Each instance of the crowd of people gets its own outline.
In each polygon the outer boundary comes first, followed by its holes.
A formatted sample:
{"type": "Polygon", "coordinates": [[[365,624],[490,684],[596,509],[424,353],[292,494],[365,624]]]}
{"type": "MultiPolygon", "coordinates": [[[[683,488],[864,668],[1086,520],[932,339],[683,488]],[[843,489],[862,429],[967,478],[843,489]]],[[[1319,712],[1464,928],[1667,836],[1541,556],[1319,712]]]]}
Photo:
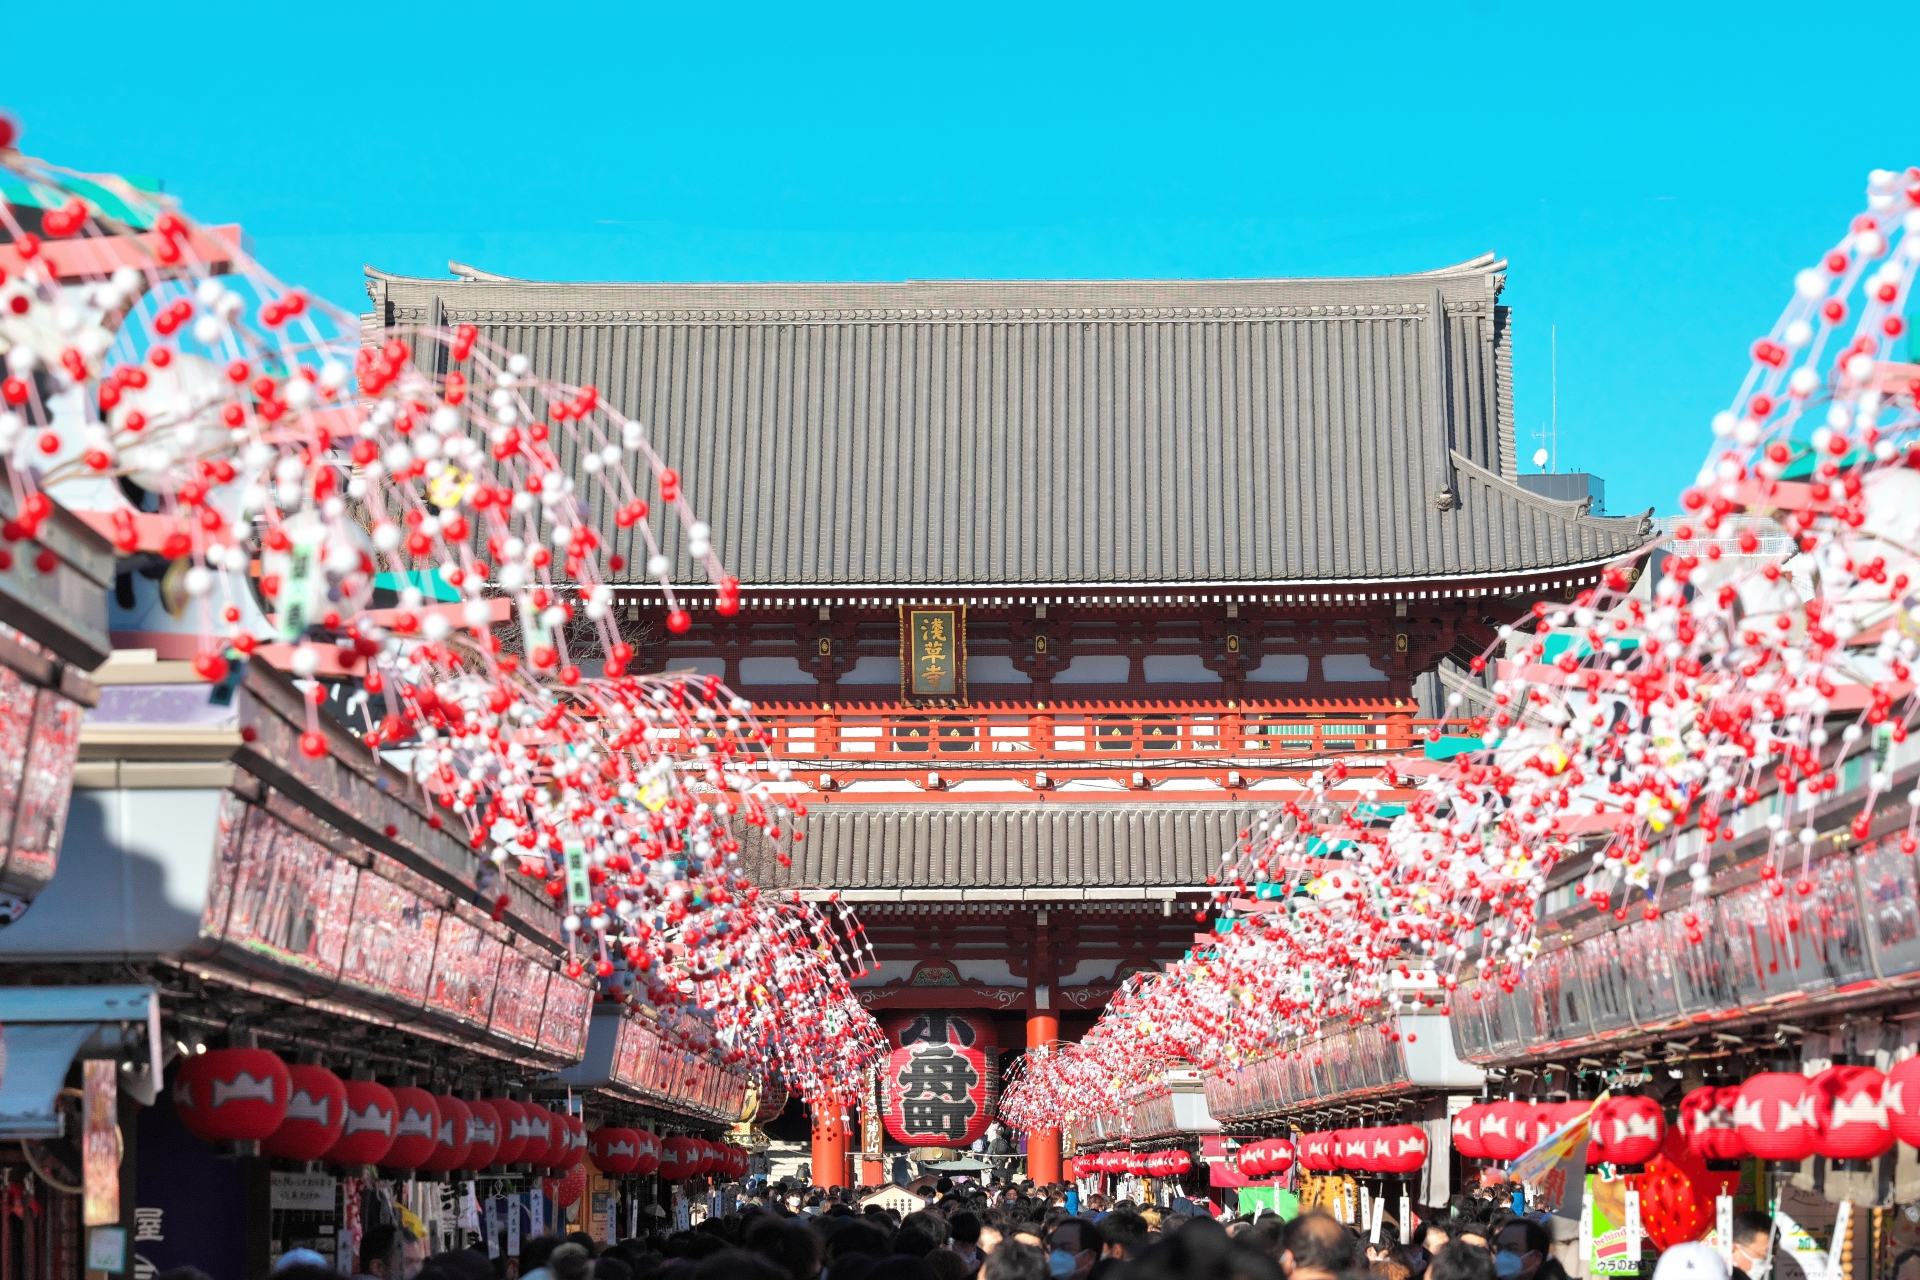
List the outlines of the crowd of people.
{"type": "MultiPolygon", "coordinates": [[[[1539,1217],[1511,1212],[1504,1200],[1468,1195],[1443,1208],[1419,1208],[1403,1245],[1397,1221],[1387,1216],[1379,1241],[1319,1210],[1286,1219],[1272,1212],[1220,1221],[1190,1200],[1176,1199],[1166,1208],[1094,1195],[1082,1203],[1063,1188],[1023,1184],[990,1190],[941,1180],[928,1207],[902,1215],[835,1189],[764,1187],[724,1215],[708,1217],[688,1229],[643,1235],[608,1245],[583,1233],[526,1240],[517,1258],[517,1280],[1198,1280],[1565,1280],[1568,1273],[1552,1253],[1553,1235],[1539,1217]]],[[[374,1280],[502,1280],[507,1260],[473,1248],[432,1255],[402,1227],[370,1231],[362,1248],[361,1274],[374,1280]]],[[[1731,1280],[1719,1253],[1697,1244],[1662,1254],[1653,1280],[1731,1280]]],[[[1737,1221],[1734,1280],[1762,1280],[1771,1223],[1749,1212],[1737,1221]]],[[[272,1280],[339,1280],[333,1271],[290,1255],[272,1280]]]]}

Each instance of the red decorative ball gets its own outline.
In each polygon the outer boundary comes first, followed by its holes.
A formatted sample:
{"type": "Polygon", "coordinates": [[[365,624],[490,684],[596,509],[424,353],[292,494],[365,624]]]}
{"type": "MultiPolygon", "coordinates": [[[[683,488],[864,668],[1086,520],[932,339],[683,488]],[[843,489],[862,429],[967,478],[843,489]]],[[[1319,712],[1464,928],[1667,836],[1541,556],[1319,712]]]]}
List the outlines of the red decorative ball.
{"type": "Polygon", "coordinates": [[[344,1083],[347,1097],[346,1118],[340,1137],[324,1156],[329,1163],[351,1167],[379,1164],[393,1144],[398,1116],[394,1095],[388,1088],[372,1081],[349,1080],[344,1083]]]}
{"type": "Polygon", "coordinates": [[[282,1124],[262,1144],[263,1154],[301,1161],[318,1159],[326,1153],[338,1139],[344,1126],[347,1097],[345,1082],[332,1072],[318,1065],[293,1065],[288,1068],[290,1079],[290,1098],[282,1124]]]}
{"type": "Polygon", "coordinates": [[[1815,1153],[1836,1160],[1870,1160],[1890,1151],[1895,1140],[1883,1094],[1886,1077],[1873,1068],[1861,1065],[1833,1066],[1815,1076],[1811,1082],[1818,1098],[1817,1111],[1821,1122],[1815,1153]]]}
{"type": "Polygon", "coordinates": [[[621,1176],[635,1172],[639,1160],[640,1144],[638,1134],[634,1130],[616,1127],[603,1127],[591,1133],[589,1147],[594,1167],[602,1173],[612,1176],[621,1176]]]}
{"type": "Polygon", "coordinates": [[[432,1094],[425,1090],[410,1085],[391,1090],[397,1111],[392,1144],[379,1163],[385,1168],[402,1171],[417,1170],[433,1155],[438,1144],[440,1116],[432,1094]]]}
{"type": "Polygon", "coordinates": [[[472,1115],[466,1103],[450,1095],[434,1095],[433,1099],[439,1118],[438,1130],[433,1151],[419,1167],[423,1172],[446,1173],[463,1169],[471,1148],[469,1133],[472,1115]]]}
{"type": "Polygon", "coordinates": [[[1818,1097],[1808,1077],[1795,1073],[1769,1072],[1750,1078],[1739,1087],[1734,1114],[1735,1125],[1748,1151],[1756,1158],[1782,1162],[1799,1162],[1814,1154],[1819,1128],[1818,1097]]]}
{"type": "Polygon", "coordinates": [[[216,1049],[184,1059],[175,1078],[174,1102],[184,1126],[197,1136],[209,1141],[260,1141],[272,1135],[284,1122],[292,1092],[292,1079],[287,1066],[275,1053],[255,1048],[216,1049]]]}
{"type": "Polygon", "coordinates": [[[468,1110],[467,1134],[468,1140],[467,1154],[460,1168],[465,1171],[478,1172],[491,1166],[495,1161],[501,1137],[501,1123],[498,1113],[489,1102],[477,1100],[465,1103],[468,1110]]]}

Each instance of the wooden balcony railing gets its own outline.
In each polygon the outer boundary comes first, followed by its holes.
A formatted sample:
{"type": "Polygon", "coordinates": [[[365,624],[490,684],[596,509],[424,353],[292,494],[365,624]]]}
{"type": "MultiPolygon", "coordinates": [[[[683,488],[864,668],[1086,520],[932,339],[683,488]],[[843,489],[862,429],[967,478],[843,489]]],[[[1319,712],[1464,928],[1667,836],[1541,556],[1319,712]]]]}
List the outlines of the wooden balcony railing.
{"type": "Polygon", "coordinates": [[[1155,705],[1107,704],[1070,708],[984,707],[950,711],[924,711],[886,705],[837,705],[830,711],[807,705],[763,704],[754,709],[778,754],[792,758],[870,760],[901,764],[938,758],[965,757],[1007,765],[1045,761],[1111,762],[1121,759],[1274,758],[1417,750],[1436,726],[1445,734],[1465,734],[1465,720],[1433,721],[1406,714],[1330,714],[1313,719],[1297,713],[1243,709],[1173,709],[1155,705]]]}

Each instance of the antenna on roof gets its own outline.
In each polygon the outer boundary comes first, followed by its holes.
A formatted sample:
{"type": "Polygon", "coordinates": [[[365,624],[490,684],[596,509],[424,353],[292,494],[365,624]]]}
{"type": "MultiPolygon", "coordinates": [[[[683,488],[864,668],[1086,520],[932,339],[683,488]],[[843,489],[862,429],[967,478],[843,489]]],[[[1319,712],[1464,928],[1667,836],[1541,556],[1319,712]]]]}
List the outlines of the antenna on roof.
{"type": "Polygon", "coordinates": [[[1557,326],[1550,326],[1550,367],[1551,413],[1550,424],[1543,424],[1533,437],[1543,445],[1534,454],[1532,460],[1538,470],[1557,472],[1557,326]]]}

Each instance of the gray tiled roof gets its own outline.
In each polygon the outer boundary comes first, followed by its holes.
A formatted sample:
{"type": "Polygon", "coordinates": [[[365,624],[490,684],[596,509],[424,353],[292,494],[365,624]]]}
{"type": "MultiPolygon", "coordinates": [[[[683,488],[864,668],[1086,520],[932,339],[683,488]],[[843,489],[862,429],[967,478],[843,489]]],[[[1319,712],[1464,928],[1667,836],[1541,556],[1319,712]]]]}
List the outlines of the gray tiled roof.
{"type": "Polygon", "coordinates": [[[1253,818],[1252,808],[1223,804],[1167,803],[1149,805],[1048,803],[1031,805],[972,804],[942,807],[831,803],[811,806],[801,829],[805,838],[794,847],[792,867],[781,867],[756,839],[743,842],[743,859],[756,883],[780,888],[902,889],[1134,886],[1185,886],[1202,885],[1253,818]]]}
{"type": "MultiPolygon", "coordinates": [[[[715,533],[716,548],[744,582],[764,587],[1271,583],[1398,579],[1533,571],[1625,554],[1646,540],[1642,520],[1593,518],[1509,484],[1516,471],[1508,309],[1497,305],[1505,264],[1488,257],[1431,273],[1359,279],[821,284],[574,284],[483,278],[419,280],[368,272],[375,322],[473,324],[556,380],[597,385],[616,406],[641,419],[715,533]]],[[[613,547],[630,554],[632,538],[599,512],[613,547]]]]}

